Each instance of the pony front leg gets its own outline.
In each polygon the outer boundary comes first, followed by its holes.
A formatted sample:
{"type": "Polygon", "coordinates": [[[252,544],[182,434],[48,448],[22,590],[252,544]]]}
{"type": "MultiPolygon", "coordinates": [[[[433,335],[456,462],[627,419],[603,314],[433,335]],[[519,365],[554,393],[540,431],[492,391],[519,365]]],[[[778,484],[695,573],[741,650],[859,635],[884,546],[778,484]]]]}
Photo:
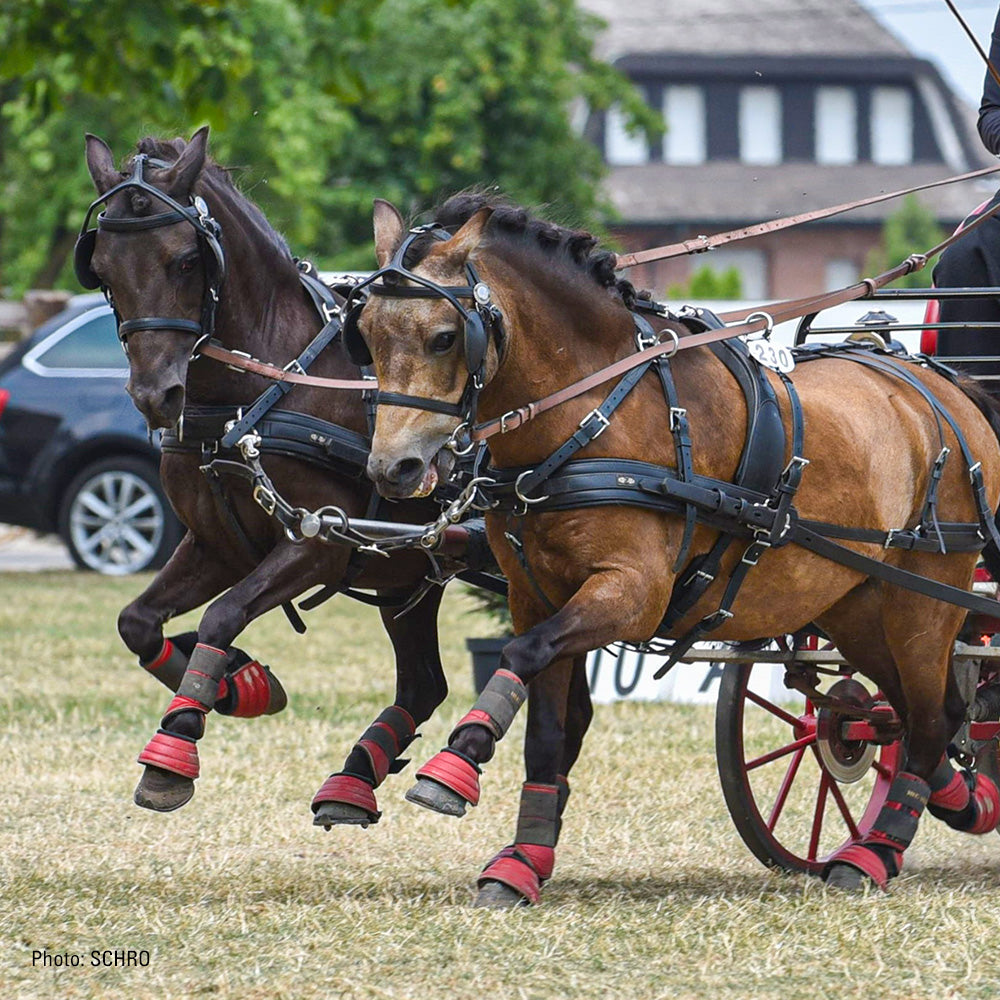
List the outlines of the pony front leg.
{"type": "Polygon", "coordinates": [[[330,774],[312,800],[313,824],[327,829],[336,824],[357,824],[365,827],[381,818],[374,791],[390,773],[396,773],[409,762],[398,758],[416,737],[416,728],[428,719],[448,693],[440,658],[437,631],[437,614],[443,594],[442,588],[432,588],[414,607],[401,616],[399,607],[381,608],[382,620],[393,645],[396,661],[396,689],[394,703],[383,711],[361,736],[349,754],[341,771],[330,774]]]}
{"type": "Polygon", "coordinates": [[[199,624],[198,637],[175,696],[161,721],[160,728],[137,759],[146,767],[133,795],[137,805],[157,811],[171,811],[185,805],[194,794],[194,783],[200,770],[197,742],[203,737],[207,713],[215,708],[223,714],[244,715],[272,714],[284,707],[286,695],[269,670],[229,646],[251,621],[327,579],[340,579],[346,564],[347,550],[292,545],[284,542],[275,547],[251,573],[210,605],[199,624]]]}
{"type": "MultiPolygon", "coordinates": [[[[411,801],[447,815],[462,816],[468,806],[479,802],[481,765],[492,758],[497,742],[502,739],[527,696],[527,685],[556,659],[579,656],[619,639],[641,641],[653,635],[662,617],[673,579],[668,572],[647,574],[630,566],[617,566],[590,576],[559,612],[510,641],[502,650],[500,665],[475,704],[452,731],[447,746],[417,772],[418,782],[405,796],[411,801]],[[657,591],[651,591],[649,580],[657,581],[657,591]]],[[[521,596],[512,590],[511,605],[513,609],[521,596]]]]}
{"type": "Polygon", "coordinates": [[[584,656],[579,656],[570,663],[561,660],[531,683],[525,744],[526,780],[522,788],[514,839],[486,864],[478,880],[477,907],[504,909],[538,902],[542,885],[552,876],[564,811],[569,797],[569,774],[578,756],[593,714],[584,656]],[[558,717],[553,714],[560,704],[560,693],[565,686],[564,666],[570,669],[568,698],[562,698],[563,712],[558,717]]]}

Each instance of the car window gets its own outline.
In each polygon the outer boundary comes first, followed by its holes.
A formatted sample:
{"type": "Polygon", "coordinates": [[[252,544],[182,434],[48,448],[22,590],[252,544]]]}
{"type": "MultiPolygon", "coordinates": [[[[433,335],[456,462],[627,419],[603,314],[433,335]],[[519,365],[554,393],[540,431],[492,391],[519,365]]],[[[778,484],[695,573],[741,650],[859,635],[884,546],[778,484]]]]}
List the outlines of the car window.
{"type": "Polygon", "coordinates": [[[46,342],[38,353],[34,353],[33,361],[44,369],[103,370],[123,371],[127,369],[127,363],[118,339],[115,320],[111,313],[102,309],[91,311],[69,322],[68,332],[58,331],[46,342]]]}

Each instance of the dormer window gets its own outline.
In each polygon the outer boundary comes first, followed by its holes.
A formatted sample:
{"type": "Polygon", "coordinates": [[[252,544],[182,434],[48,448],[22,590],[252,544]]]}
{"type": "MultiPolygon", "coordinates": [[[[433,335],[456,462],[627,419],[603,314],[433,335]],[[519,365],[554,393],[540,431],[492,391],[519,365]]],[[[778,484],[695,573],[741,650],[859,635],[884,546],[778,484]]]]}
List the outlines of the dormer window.
{"type": "Polygon", "coordinates": [[[825,165],[837,165],[857,162],[858,151],[857,132],[857,106],[855,90],[848,87],[824,86],[817,88],[815,95],[815,158],[817,163],[825,165]]]}
{"type": "Polygon", "coordinates": [[[739,97],[739,136],[740,158],[743,163],[764,165],[777,164],[782,161],[782,107],[780,91],[776,87],[752,86],[742,88],[739,97]]]}
{"type": "Polygon", "coordinates": [[[640,130],[631,135],[626,129],[626,117],[618,106],[612,106],[605,114],[605,158],[609,165],[616,166],[628,166],[648,163],[649,153],[645,133],[640,130]]]}
{"type": "Polygon", "coordinates": [[[672,85],[663,87],[663,114],[667,130],[663,139],[663,161],[669,164],[678,165],[704,163],[707,158],[705,97],[703,88],[697,86],[672,85]]]}
{"type": "Polygon", "coordinates": [[[901,87],[877,87],[872,90],[870,127],[871,135],[871,157],[873,162],[883,165],[895,165],[908,164],[913,161],[913,111],[910,91],[901,87]]]}

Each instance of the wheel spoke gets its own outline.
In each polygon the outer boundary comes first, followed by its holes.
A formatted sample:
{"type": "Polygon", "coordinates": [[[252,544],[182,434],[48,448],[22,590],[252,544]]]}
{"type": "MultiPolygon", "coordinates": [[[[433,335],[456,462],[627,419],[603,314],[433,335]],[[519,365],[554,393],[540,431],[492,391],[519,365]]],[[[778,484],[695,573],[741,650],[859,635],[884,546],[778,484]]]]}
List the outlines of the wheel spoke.
{"type": "Polygon", "coordinates": [[[122,512],[121,516],[125,519],[134,520],[142,513],[155,508],[155,501],[152,495],[148,494],[141,494],[138,499],[130,503],[122,512]]]}
{"type": "Polygon", "coordinates": [[[747,700],[752,702],[771,714],[793,726],[799,725],[799,720],[783,709],[747,688],[746,695],[747,700]]]}
{"type": "Polygon", "coordinates": [[[798,770],[805,753],[805,747],[798,750],[790,761],[771,812],[766,824],[768,831],[773,832],[784,806],[798,770]]]}
{"type": "Polygon", "coordinates": [[[814,743],[816,738],[815,733],[811,733],[803,737],[775,750],[769,752],[746,763],[745,770],[749,771],[806,747],[814,743]]]}
{"type": "Polygon", "coordinates": [[[836,781],[831,781],[829,788],[835,802],[844,820],[852,839],[856,841],[860,839],[860,833],[838,784],[836,781]]]}
{"type": "Polygon", "coordinates": [[[153,548],[149,541],[128,525],[122,526],[122,540],[128,544],[137,556],[147,558],[153,554],[153,548]]]}
{"type": "Polygon", "coordinates": [[[821,770],[820,784],[817,794],[816,805],[810,837],[807,856],[808,860],[815,861],[817,857],[819,842],[825,811],[827,795],[831,782],[829,775],[825,770],[821,770]]]}
{"type": "Polygon", "coordinates": [[[113,509],[103,500],[94,493],[90,491],[84,491],[79,494],[78,499],[80,506],[105,521],[113,519],[114,515],[113,509]]]}

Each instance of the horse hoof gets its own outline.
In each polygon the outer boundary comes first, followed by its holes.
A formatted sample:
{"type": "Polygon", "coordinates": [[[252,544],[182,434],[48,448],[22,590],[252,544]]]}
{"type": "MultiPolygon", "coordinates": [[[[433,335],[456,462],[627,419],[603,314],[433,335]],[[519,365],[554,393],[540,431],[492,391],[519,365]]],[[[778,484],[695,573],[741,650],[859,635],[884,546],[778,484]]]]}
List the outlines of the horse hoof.
{"type": "Polygon", "coordinates": [[[365,809],[346,803],[327,801],[319,805],[314,816],[313,825],[321,826],[328,830],[334,825],[359,825],[365,830],[370,824],[378,821],[377,817],[373,819],[370,813],[365,809]]]}
{"type": "Polygon", "coordinates": [[[483,883],[480,887],[474,904],[474,908],[510,909],[530,905],[530,901],[514,889],[500,882],[490,880],[483,883]]]}
{"type": "Polygon", "coordinates": [[[150,765],[146,765],[133,796],[135,804],[143,808],[161,812],[167,812],[175,810],[186,804],[194,796],[194,780],[150,765]]]}
{"type": "Polygon", "coordinates": [[[405,793],[406,800],[445,815],[460,817],[465,814],[467,802],[462,796],[436,781],[425,778],[418,778],[416,784],[405,793]]]}
{"type": "Polygon", "coordinates": [[[830,888],[843,891],[858,892],[863,889],[866,877],[861,871],[851,865],[834,863],[824,877],[825,884],[830,888]]]}

